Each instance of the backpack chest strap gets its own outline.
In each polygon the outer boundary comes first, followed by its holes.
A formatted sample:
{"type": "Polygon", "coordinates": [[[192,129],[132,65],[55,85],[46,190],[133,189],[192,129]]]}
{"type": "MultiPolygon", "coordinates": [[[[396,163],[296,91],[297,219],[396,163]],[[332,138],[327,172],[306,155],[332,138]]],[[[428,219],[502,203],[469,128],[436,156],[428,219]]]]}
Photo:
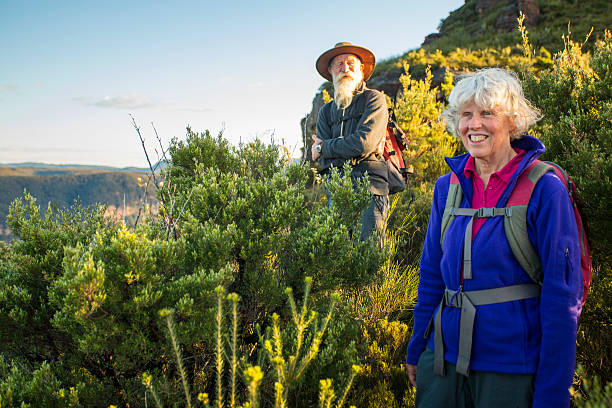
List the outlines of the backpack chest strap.
{"type": "MultiPolygon", "coordinates": [[[[513,254],[521,266],[534,282],[541,283],[542,279],[542,270],[539,256],[529,239],[527,228],[527,216],[528,204],[536,184],[543,175],[550,171],[554,171],[554,167],[534,159],[519,176],[515,186],[506,203],[506,213],[504,219],[504,231],[513,254]]],[[[448,228],[455,218],[455,214],[460,215],[486,217],[502,215],[494,209],[483,209],[478,215],[472,214],[473,210],[468,208],[466,213],[461,207],[463,200],[463,194],[458,177],[455,173],[451,173],[450,181],[447,198],[441,222],[440,246],[444,248],[444,239],[448,228]]],[[[471,265],[471,226],[470,224],[464,242],[464,251],[466,255],[464,262],[464,278],[470,279],[472,274],[471,265]]]]}
{"type": "Polygon", "coordinates": [[[469,216],[470,219],[465,232],[464,241],[463,266],[463,275],[464,279],[472,279],[472,246],[473,224],[473,220],[476,218],[489,218],[499,216],[511,217],[512,213],[512,207],[506,207],[504,208],[481,208],[477,209],[467,208],[452,208],[450,212],[451,216],[469,216]]]}
{"type": "Polygon", "coordinates": [[[536,284],[522,284],[484,290],[468,291],[453,291],[446,288],[434,319],[434,375],[444,376],[444,344],[442,334],[441,318],[444,307],[453,307],[461,309],[459,344],[456,371],[468,377],[471,354],[473,330],[476,312],[475,306],[494,304],[539,297],[541,287],[536,284]]]}

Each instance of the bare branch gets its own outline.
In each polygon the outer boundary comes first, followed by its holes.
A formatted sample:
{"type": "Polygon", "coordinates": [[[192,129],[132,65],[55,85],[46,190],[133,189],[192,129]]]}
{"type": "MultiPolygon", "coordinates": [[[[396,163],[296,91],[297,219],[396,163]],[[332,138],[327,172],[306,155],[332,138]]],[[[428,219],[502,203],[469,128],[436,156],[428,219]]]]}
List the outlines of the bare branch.
{"type": "Polygon", "coordinates": [[[310,113],[309,111],[304,119],[303,124],[302,132],[303,138],[303,147],[304,149],[300,163],[300,165],[303,165],[308,159],[308,151],[307,153],[308,148],[306,132],[307,130],[307,124],[308,120],[310,117],[310,113]]]}
{"type": "MultiPolygon", "coordinates": [[[[146,199],[148,192],[148,186],[152,178],[156,191],[161,191],[163,185],[158,182],[155,173],[158,166],[161,166],[161,161],[156,148],[155,151],[158,157],[158,160],[154,168],[151,162],[145,144],[144,139],[137,124],[136,123],[134,118],[130,113],[130,118],[132,119],[132,123],[140,139],[148,164],[149,164],[150,174],[147,181],[144,194],[141,200],[141,208],[135,222],[138,222],[142,208],[142,206],[146,199]]],[[[173,197],[173,192],[170,191],[171,184],[169,179],[165,187],[168,192],[169,205],[170,207],[168,212],[168,207],[164,201],[163,194],[161,195],[159,200],[160,210],[163,210],[167,231],[166,239],[169,239],[170,233],[172,230],[175,240],[178,236],[176,226],[173,219],[173,216],[175,201],[173,197]]],[[[161,140],[153,123],[151,122],[153,128],[157,139],[161,147],[162,157],[169,163],[166,155],[166,151],[163,147],[161,140]]]]}
{"type": "MultiPolygon", "coordinates": [[[[165,150],[160,137],[159,136],[157,131],[152,121],[151,124],[153,128],[155,134],[161,149],[162,155],[163,160],[167,162],[165,163],[169,163],[169,161],[166,155],[167,148],[166,150],[165,150]]],[[[160,166],[161,168],[161,163],[160,166]]]]}
{"type": "Polygon", "coordinates": [[[150,161],[149,157],[145,144],[144,139],[141,134],[140,130],[135,121],[134,117],[130,114],[130,118],[132,119],[132,123],[139,137],[150,169],[153,176],[153,180],[156,187],[159,188],[158,185],[153,167],[150,161]]]}
{"type": "Polygon", "coordinates": [[[177,219],[180,219],[184,210],[188,203],[192,195],[195,188],[196,187],[192,187],[192,188],[187,199],[183,205],[178,215],[177,219]]]}
{"type": "Polygon", "coordinates": [[[143,206],[139,207],[138,213],[136,219],[134,223],[134,228],[136,227],[140,217],[142,211],[142,207],[143,206]]]}

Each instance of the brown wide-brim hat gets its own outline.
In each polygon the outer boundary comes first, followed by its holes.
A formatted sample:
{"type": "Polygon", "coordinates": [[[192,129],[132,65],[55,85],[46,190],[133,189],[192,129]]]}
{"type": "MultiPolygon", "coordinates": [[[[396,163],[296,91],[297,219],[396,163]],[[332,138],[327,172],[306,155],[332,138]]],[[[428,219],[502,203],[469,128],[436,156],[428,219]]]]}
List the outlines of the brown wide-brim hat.
{"type": "Polygon", "coordinates": [[[335,57],[342,54],[354,54],[362,61],[363,69],[364,81],[367,81],[371,76],[374,70],[376,63],[375,55],[369,50],[363,47],[354,45],[348,42],[339,42],[332,48],[324,52],[316,61],[316,68],[320,75],[329,81],[332,81],[332,77],[328,69],[331,60],[335,57]]]}

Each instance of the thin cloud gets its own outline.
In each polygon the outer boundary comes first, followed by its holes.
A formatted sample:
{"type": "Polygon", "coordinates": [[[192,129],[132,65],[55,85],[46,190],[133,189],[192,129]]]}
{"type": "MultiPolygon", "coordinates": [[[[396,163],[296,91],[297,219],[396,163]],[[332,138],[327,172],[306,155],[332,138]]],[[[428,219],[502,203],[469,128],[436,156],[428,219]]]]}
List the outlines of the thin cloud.
{"type": "Polygon", "coordinates": [[[192,106],[180,105],[172,103],[161,103],[152,101],[144,97],[138,96],[121,96],[113,97],[105,96],[104,98],[99,99],[88,97],[75,97],[71,99],[74,101],[88,106],[92,106],[101,108],[124,109],[160,108],[165,107],[173,110],[195,112],[210,112],[214,110],[213,108],[204,106],[192,106]]]}
{"type": "Polygon", "coordinates": [[[250,83],[246,86],[249,88],[260,88],[264,86],[264,83],[260,81],[252,83],[250,83]]]}
{"type": "Polygon", "coordinates": [[[106,96],[101,99],[97,99],[86,97],[76,97],[72,100],[85,104],[85,105],[103,108],[120,109],[132,109],[151,108],[158,105],[144,97],[136,96],[118,96],[114,97],[106,96]]]}

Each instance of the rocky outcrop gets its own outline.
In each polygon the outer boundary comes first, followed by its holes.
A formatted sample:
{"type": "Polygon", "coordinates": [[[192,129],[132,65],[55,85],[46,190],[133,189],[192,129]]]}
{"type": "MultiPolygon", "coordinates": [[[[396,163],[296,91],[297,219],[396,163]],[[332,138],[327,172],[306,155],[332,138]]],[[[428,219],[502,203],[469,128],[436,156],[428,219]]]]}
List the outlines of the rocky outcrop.
{"type": "Polygon", "coordinates": [[[390,70],[384,72],[374,76],[368,81],[367,86],[370,88],[380,90],[393,99],[397,98],[400,88],[400,84],[399,79],[404,69],[398,68],[390,70]]]}
{"type": "MultiPolygon", "coordinates": [[[[476,36],[482,34],[487,27],[484,19],[489,19],[492,14],[495,18],[493,28],[500,31],[510,32],[517,29],[517,19],[521,10],[525,16],[525,26],[530,27],[537,25],[540,19],[540,10],[536,0],[477,0],[473,7],[475,11],[469,12],[465,9],[466,5],[455,11],[464,15],[470,15],[460,22],[466,30],[472,35],[476,36]]],[[[433,33],[426,36],[422,46],[426,45],[446,35],[443,21],[440,33],[433,33]]]]}
{"type": "Polygon", "coordinates": [[[479,16],[480,16],[487,10],[491,8],[496,6],[506,0],[477,0],[475,7],[475,9],[479,16]]]}
{"type": "Polygon", "coordinates": [[[303,149],[302,156],[302,161],[312,162],[311,145],[312,147],[312,136],[316,134],[316,122],[320,108],[324,105],[323,94],[320,90],[315,96],[312,102],[312,107],[311,112],[301,119],[300,123],[302,132],[303,149]]]}
{"type": "Polygon", "coordinates": [[[525,16],[525,27],[533,26],[537,24],[540,18],[540,12],[539,7],[535,0],[520,0],[512,2],[501,10],[496,20],[495,27],[496,29],[510,32],[517,29],[517,18],[519,17],[519,13],[522,11],[525,16]]]}
{"type": "Polygon", "coordinates": [[[433,33],[426,36],[422,44],[422,46],[424,46],[428,44],[437,39],[442,37],[442,34],[440,33],[433,33]]]}

